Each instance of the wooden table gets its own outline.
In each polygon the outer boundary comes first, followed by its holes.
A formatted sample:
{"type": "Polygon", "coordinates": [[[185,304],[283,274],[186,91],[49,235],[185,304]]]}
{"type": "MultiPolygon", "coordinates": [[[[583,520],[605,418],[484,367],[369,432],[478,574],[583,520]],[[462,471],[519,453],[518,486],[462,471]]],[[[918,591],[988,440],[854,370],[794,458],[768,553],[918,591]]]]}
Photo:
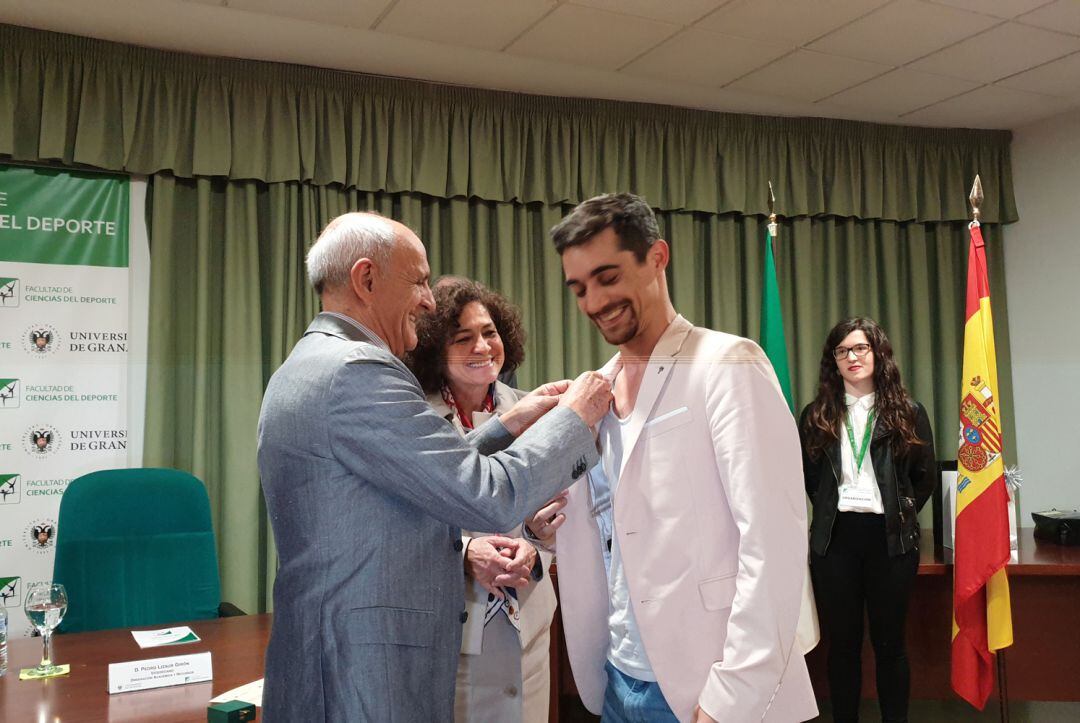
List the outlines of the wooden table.
{"type": "Polygon", "coordinates": [[[19,681],[19,669],[38,665],[42,650],[42,641],[38,638],[9,641],[8,671],[0,680],[0,720],[94,723],[109,721],[153,720],[162,722],[205,721],[208,701],[215,696],[263,677],[264,654],[270,630],[271,615],[263,614],[181,623],[189,625],[201,639],[198,643],[141,650],[127,629],[71,634],[57,634],[54,638],[54,658],[57,663],[72,665],[68,676],[43,680],[19,681]],[[110,695],[107,691],[107,670],[110,663],[195,653],[211,651],[214,679],[210,682],[110,695]]]}

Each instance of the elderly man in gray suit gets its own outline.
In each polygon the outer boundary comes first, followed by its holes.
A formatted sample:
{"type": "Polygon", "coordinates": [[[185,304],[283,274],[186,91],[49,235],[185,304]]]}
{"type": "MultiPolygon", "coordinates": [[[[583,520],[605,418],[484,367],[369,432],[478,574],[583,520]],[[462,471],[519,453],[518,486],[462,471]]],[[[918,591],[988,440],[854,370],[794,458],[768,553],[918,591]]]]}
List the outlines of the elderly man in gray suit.
{"type": "MultiPolygon", "coordinates": [[[[452,721],[455,672],[464,612],[459,529],[510,529],[598,461],[592,427],[609,408],[609,385],[595,371],[527,394],[513,409],[476,430],[467,441],[430,408],[417,381],[398,357],[416,345],[415,317],[434,308],[425,249],[408,227],[373,214],[349,213],[330,222],[307,256],[308,275],[324,306],[266,388],[259,425],[258,465],[280,560],[274,591],[274,617],[266,659],[263,715],[265,721],[433,722],[452,721]]],[[[521,578],[517,550],[507,552],[506,580],[521,578]]]]}

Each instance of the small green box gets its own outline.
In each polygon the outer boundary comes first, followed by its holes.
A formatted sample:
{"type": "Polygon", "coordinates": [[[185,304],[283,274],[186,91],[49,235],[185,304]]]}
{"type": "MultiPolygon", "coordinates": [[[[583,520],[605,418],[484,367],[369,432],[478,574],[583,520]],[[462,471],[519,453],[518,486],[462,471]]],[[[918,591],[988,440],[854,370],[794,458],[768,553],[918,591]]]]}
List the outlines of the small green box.
{"type": "Polygon", "coordinates": [[[256,708],[253,704],[241,701],[230,701],[210,705],[207,710],[207,723],[241,723],[254,720],[256,715],[256,708]]]}

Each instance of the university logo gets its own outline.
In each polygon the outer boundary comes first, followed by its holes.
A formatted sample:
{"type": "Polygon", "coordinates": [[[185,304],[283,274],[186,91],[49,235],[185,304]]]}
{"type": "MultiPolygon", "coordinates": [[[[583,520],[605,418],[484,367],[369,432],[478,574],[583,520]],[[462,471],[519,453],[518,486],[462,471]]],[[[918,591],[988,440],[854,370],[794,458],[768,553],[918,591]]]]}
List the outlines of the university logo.
{"type": "Polygon", "coordinates": [[[19,379],[6,379],[0,378],[0,409],[14,409],[20,406],[19,379]]]}
{"type": "Polygon", "coordinates": [[[52,549],[55,544],[56,528],[56,524],[55,520],[49,519],[40,519],[30,524],[26,529],[26,543],[28,548],[34,551],[44,553],[52,549]]]}
{"type": "Polygon", "coordinates": [[[4,607],[21,607],[21,577],[0,577],[0,604],[4,607]]]}
{"type": "Polygon", "coordinates": [[[23,347],[31,356],[43,357],[55,351],[59,345],[59,335],[56,329],[49,325],[34,325],[26,328],[23,334],[23,347]]]}
{"type": "Polygon", "coordinates": [[[27,429],[23,436],[24,450],[31,456],[37,458],[47,457],[59,449],[61,445],[61,437],[57,429],[49,425],[37,425],[27,429]]]}
{"type": "Polygon", "coordinates": [[[19,306],[20,300],[19,278],[0,277],[0,308],[14,308],[19,306]]]}
{"type": "Polygon", "coordinates": [[[18,504],[21,500],[21,491],[22,483],[20,474],[0,474],[0,504],[18,504]]]}

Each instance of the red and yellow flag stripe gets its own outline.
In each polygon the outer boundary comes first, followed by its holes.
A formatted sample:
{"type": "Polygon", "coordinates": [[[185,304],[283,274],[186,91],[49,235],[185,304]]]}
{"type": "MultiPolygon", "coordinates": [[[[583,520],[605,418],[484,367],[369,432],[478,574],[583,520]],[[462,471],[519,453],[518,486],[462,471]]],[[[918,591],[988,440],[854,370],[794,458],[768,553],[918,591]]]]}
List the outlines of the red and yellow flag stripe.
{"type": "Polygon", "coordinates": [[[955,540],[954,597],[951,679],[954,690],[974,706],[982,710],[993,688],[993,652],[1012,645],[1011,605],[1005,567],[1010,557],[1008,498],[1002,455],[1000,409],[996,401],[998,386],[992,316],[984,244],[980,227],[972,226],[969,256],[966,317],[961,400],[961,436],[958,457],[955,540]]]}

